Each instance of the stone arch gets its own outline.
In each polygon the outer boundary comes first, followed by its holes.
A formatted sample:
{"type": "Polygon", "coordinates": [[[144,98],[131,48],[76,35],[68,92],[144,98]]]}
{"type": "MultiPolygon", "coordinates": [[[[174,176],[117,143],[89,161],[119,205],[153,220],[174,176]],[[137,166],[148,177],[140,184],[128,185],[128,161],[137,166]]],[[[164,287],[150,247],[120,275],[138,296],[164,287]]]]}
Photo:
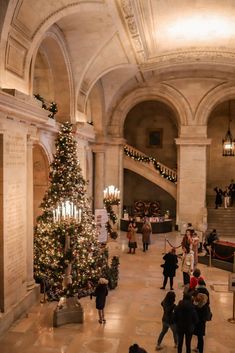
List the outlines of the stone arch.
{"type": "Polygon", "coordinates": [[[38,93],[49,101],[55,101],[58,106],[58,112],[56,115],[57,120],[61,122],[69,120],[69,117],[75,117],[74,96],[74,87],[70,62],[63,37],[59,30],[55,26],[43,36],[39,45],[33,57],[30,74],[31,88],[31,93],[38,93]],[[37,75],[37,67],[39,72],[44,71],[43,76],[37,75]]]}
{"type": "Polygon", "coordinates": [[[195,114],[195,118],[196,122],[200,125],[207,125],[211,113],[216,106],[221,103],[228,100],[235,99],[235,82],[229,82],[224,83],[224,82],[218,86],[210,91],[201,101],[197,109],[195,114]]]}
{"type": "Polygon", "coordinates": [[[128,112],[137,104],[144,101],[154,100],[158,100],[166,104],[172,109],[175,114],[177,121],[178,128],[182,125],[187,125],[187,123],[192,114],[188,103],[182,94],[173,88],[165,84],[160,84],[162,85],[142,88],[139,88],[133,91],[124,98],[119,104],[116,108],[113,114],[110,118],[109,129],[109,133],[114,136],[119,136],[120,138],[123,134],[123,129],[125,120],[128,112]]]}
{"type": "MultiPolygon", "coordinates": [[[[104,98],[103,89],[100,81],[98,81],[91,92],[89,96],[86,106],[89,102],[90,112],[91,116],[94,127],[97,134],[102,135],[104,134],[104,107],[104,98]]],[[[88,113],[88,109],[86,107],[86,113],[88,113]]]]}
{"type": "Polygon", "coordinates": [[[48,188],[49,182],[49,158],[44,148],[41,144],[34,144],[33,149],[33,195],[34,223],[35,225],[36,219],[41,213],[41,211],[39,207],[45,193],[48,188]]]}

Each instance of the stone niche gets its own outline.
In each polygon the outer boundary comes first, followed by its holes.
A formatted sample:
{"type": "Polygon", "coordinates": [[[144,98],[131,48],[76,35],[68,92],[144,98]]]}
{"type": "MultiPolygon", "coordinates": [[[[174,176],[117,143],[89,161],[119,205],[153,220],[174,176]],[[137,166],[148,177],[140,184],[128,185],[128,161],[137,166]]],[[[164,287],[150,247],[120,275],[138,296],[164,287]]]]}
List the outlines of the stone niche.
{"type": "Polygon", "coordinates": [[[1,233],[0,248],[2,261],[1,266],[1,310],[4,312],[17,303],[23,298],[26,293],[26,240],[27,228],[26,224],[27,196],[27,156],[26,135],[24,131],[14,130],[12,127],[1,135],[1,202],[3,207],[1,207],[2,212],[1,217],[1,233]]]}

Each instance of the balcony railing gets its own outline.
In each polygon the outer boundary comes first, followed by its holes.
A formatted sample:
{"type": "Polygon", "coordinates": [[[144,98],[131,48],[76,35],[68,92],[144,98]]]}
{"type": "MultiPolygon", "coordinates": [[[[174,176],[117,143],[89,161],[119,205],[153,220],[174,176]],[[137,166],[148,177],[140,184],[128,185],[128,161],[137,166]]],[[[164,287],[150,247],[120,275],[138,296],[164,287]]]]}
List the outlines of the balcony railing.
{"type": "Polygon", "coordinates": [[[177,183],[177,172],[174,170],[168,167],[156,160],[156,158],[150,156],[150,157],[141,152],[132,146],[128,145],[124,145],[124,154],[129,157],[138,162],[149,164],[152,164],[153,166],[160,175],[164,178],[174,183],[177,183]]]}

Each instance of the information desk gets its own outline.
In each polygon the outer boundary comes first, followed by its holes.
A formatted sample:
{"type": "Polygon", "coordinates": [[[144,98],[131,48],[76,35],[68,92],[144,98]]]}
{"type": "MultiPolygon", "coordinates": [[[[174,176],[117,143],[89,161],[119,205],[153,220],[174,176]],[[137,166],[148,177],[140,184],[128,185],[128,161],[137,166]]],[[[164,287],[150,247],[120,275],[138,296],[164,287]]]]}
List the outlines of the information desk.
{"type": "Polygon", "coordinates": [[[233,262],[233,255],[235,251],[235,243],[224,241],[215,241],[214,244],[213,249],[214,247],[214,258],[225,261],[229,262],[233,262]]]}
{"type": "MultiPolygon", "coordinates": [[[[171,219],[160,222],[151,222],[152,229],[152,233],[154,234],[159,233],[164,233],[171,232],[172,230],[172,221],[171,219]]],[[[129,220],[121,219],[120,224],[120,228],[122,231],[126,231],[128,230],[129,220]]],[[[138,229],[137,232],[140,233],[141,233],[143,222],[135,222],[138,229]]]]}

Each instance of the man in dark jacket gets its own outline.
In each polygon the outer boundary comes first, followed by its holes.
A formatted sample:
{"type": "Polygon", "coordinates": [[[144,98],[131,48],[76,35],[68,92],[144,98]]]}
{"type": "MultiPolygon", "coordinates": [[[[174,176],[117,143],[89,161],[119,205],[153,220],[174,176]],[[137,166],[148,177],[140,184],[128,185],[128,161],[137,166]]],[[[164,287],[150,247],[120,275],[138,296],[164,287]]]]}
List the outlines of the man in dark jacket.
{"type": "Polygon", "coordinates": [[[185,335],[186,347],[186,353],[191,353],[191,341],[192,337],[195,327],[197,324],[199,319],[191,298],[190,294],[184,294],[183,300],[181,300],[177,306],[176,306],[174,314],[174,321],[176,325],[176,328],[178,336],[178,353],[182,353],[183,341],[185,335]]]}
{"type": "Polygon", "coordinates": [[[219,240],[219,239],[216,229],[213,229],[211,233],[209,234],[204,243],[203,246],[206,251],[207,255],[209,255],[208,245],[209,246],[213,247],[214,242],[218,240],[219,240]]]}
{"type": "Polygon", "coordinates": [[[173,278],[175,277],[176,271],[176,270],[178,267],[177,262],[178,264],[178,259],[177,257],[175,248],[172,248],[169,252],[164,255],[163,259],[165,262],[163,266],[162,267],[164,268],[163,273],[164,277],[163,286],[159,289],[165,289],[168,280],[168,276],[170,279],[170,289],[173,290],[173,278]]]}

